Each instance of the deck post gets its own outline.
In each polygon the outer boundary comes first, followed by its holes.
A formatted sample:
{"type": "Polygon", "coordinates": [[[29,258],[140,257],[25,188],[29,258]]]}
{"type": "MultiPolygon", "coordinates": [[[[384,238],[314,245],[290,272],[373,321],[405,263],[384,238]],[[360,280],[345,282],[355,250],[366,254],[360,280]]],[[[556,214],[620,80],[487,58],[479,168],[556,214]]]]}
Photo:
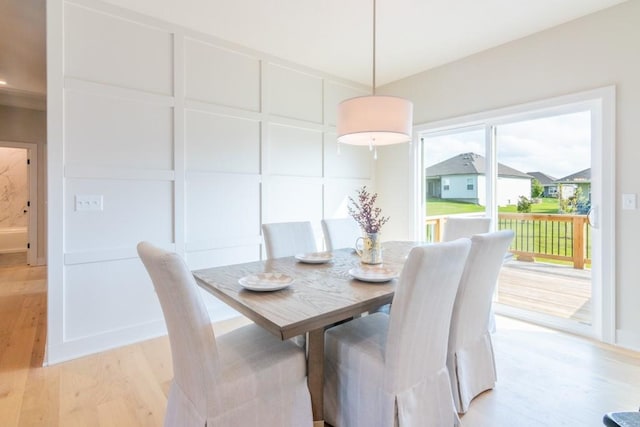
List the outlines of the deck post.
{"type": "Polygon", "coordinates": [[[585,245],[584,236],[585,217],[573,216],[573,264],[575,269],[584,269],[584,261],[585,257],[584,248],[585,245]]]}
{"type": "Polygon", "coordinates": [[[435,232],[434,241],[437,242],[441,242],[441,241],[443,234],[444,226],[444,222],[445,222],[442,217],[441,217],[437,219],[437,220],[435,228],[435,232]]]}

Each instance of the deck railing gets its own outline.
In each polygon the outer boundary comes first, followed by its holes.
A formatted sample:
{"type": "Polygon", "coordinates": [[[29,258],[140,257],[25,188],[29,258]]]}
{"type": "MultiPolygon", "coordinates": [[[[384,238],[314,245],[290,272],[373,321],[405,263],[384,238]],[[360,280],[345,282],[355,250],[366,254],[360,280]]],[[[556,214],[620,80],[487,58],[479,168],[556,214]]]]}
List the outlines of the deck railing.
{"type": "MultiPolygon", "coordinates": [[[[585,265],[591,263],[591,236],[587,215],[551,214],[500,213],[499,218],[498,229],[512,229],[515,233],[515,237],[509,250],[520,260],[533,261],[538,258],[566,261],[572,262],[574,268],[583,269],[585,265]]],[[[428,216],[425,220],[428,241],[436,242],[441,240],[442,232],[447,216],[428,216]]]]}

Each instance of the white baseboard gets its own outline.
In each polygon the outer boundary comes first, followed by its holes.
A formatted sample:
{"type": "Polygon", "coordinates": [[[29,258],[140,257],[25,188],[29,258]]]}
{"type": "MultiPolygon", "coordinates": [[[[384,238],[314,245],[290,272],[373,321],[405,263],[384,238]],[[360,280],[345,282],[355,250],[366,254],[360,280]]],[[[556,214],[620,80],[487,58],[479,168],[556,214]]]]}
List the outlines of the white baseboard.
{"type": "Polygon", "coordinates": [[[167,334],[166,326],[163,319],[118,330],[81,338],[72,341],[68,341],[58,344],[48,343],[46,354],[45,366],[59,363],[88,355],[97,353],[130,344],[153,338],[167,334]]]}
{"type": "Polygon", "coordinates": [[[616,329],[616,340],[615,345],[628,349],[635,351],[640,351],[640,333],[632,331],[620,329],[616,329]]]}
{"type": "MultiPolygon", "coordinates": [[[[101,352],[142,341],[166,335],[167,331],[165,323],[163,319],[119,330],[106,332],[101,334],[69,341],[59,344],[47,345],[46,349],[45,366],[59,363],[81,357],[101,352]]],[[[219,301],[219,304],[213,304],[213,307],[206,307],[212,323],[219,322],[237,317],[241,314],[219,301]]]]}

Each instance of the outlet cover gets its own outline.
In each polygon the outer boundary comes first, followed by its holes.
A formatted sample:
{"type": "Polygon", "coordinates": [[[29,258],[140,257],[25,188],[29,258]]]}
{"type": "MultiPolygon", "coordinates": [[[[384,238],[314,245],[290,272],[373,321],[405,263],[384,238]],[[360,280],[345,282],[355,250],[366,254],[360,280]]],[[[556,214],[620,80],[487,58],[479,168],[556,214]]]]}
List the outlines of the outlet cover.
{"type": "Polygon", "coordinates": [[[633,210],[637,209],[637,205],[636,194],[622,194],[622,209],[629,210],[633,210]]]}

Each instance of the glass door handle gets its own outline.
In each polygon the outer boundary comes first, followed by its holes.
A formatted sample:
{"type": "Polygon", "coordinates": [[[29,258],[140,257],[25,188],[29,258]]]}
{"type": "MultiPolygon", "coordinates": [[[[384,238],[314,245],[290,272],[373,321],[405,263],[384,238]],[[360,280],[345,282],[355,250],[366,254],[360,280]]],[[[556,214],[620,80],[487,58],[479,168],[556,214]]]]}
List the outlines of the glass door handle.
{"type": "Polygon", "coordinates": [[[587,215],[587,221],[589,225],[593,228],[597,229],[599,225],[598,222],[598,216],[597,207],[592,207],[589,211],[587,215]]]}

